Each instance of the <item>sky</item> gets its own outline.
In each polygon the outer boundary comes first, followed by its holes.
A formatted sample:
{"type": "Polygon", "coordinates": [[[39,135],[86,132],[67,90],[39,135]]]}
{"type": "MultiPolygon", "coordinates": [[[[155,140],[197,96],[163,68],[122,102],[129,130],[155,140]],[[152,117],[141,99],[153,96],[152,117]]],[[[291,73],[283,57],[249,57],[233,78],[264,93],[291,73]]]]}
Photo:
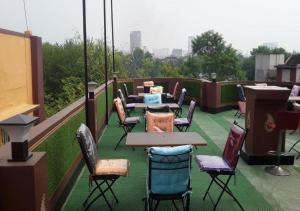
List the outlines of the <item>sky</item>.
{"type": "MultiPolygon", "coordinates": [[[[254,48],[265,43],[276,43],[287,50],[300,52],[300,0],[294,0],[171,0],[113,0],[114,8],[114,19],[115,45],[117,49],[128,51],[130,31],[140,30],[142,34],[142,46],[146,46],[150,50],[161,48],[179,48],[187,50],[188,46],[188,36],[196,36],[208,30],[213,30],[221,34],[226,42],[242,53],[247,54],[254,48]]],[[[41,36],[44,41],[61,43],[66,39],[74,37],[76,33],[82,35],[82,0],[25,0],[29,28],[35,36],[41,36]]],[[[0,28],[21,32],[26,31],[26,24],[22,0],[0,0],[0,28]]],[[[86,0],[87,14],[87,34],[94,39],[103,39],[103,0],[86,0]]],[[[110,13],[110,0],[107,0],[107,32],[108,42],[111,42],[110,13]]]]}

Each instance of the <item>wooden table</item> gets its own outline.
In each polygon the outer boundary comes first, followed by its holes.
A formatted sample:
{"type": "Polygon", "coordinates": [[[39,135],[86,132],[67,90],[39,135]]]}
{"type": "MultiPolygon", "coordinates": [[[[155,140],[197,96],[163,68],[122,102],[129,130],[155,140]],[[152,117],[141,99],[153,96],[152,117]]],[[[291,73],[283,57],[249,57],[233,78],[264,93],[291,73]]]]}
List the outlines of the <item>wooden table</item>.
{"type": "Polygon", "coordinates": [[[165,106],[169,106],[170,109],[178,109],[179,107],[177,103],[170,103],[156,104],[152,104],[138,103],[134,103],[136,109],[137,108],[146,108],[147,106],[156,107],[156,106],[158,107],[165,106]]]}
{"type": "Polygon", "coordinates": [[[194,132],[181,132],[163,133],[165,132],[160,133],[134,132],[130,132],[132,133],[128,133],[126,141],[126,146],[139,147],[163,146],[175,146],[184,145],[188,144],[196,146],[206,146],[207,144],[203,137],[201,137],[198,133],[194,132]]]}

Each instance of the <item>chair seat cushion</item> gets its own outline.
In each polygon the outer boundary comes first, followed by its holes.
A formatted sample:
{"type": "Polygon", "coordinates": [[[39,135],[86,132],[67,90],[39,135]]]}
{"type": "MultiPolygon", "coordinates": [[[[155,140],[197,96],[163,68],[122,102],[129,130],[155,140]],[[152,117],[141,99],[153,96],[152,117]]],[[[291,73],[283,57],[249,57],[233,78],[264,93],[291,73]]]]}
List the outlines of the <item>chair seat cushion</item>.
{"type": "Polygon", "coordinates": [[[135,124],[139,122],[140,120],[138,116],[133,116],[135,117],[126,117],[124,124],[135,124]]]}
{"type": "Polygon", "coordinates": [[[182,125],[189,124],[189,123],[187,118],[177,118],[174,120],[174,124],[177,125],[182,125]]]}
{"type": "Polygon", "coordinates": [[[196,161],[200,169],[204,171],[233,171],[231,167],[227,164],[225,160],[221,159],[223,158],[218,156],[202,155],[197,155],[195,158],[196,161]]]}
{"type": "Polygon", "coordinates": [[[135,108],[135,104],[133,103],[128,103],[130,104],[126,104],[126,108],[135,108]]]}
{"type": "Polygon", "coordinates": [[[129,95],[128,98],[138,98],[138,96],[136,95],[129,95]]]}
{"type": "Polygon", "coordinates": [[[128,176],[129,162],[127,159],[98,159],[96,163],[94,174],[94,176],[110,175],[127,176],[128,176]]]}

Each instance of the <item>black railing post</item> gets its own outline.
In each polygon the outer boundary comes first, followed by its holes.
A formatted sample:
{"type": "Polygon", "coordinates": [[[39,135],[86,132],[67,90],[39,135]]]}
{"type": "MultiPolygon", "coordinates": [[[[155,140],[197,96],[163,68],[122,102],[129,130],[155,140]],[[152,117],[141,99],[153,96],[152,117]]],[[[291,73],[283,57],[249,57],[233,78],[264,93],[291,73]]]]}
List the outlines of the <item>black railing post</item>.
{"type": "Polygon", "coordinates": [[[108,83],[107,84],[108,80],[108,76],[107,72],[108,68],[107,61],[107,46],[106,29],[106,0],[103,0],[104,19],[104,52],[105,62],[104,60],[105,66],[105,89],[106,105],[106,114],[105,118],[106,126],[108,123],[108,91],[107,87],[108,83]]]}
{"type": "Polygon", "coordinates": [[[113,0],[111,0],[111,21],[112,37],[112,72],[115,73],[115,53],[114,38],[114,25],[113,10],[113,0]]]}
{"type": "Polygon", "coordinates": [[[85,112],[86,124],[89,128],[89,114],[88,97],[88,76],[87,59],[87,52],[86,35],[86,1],[84,0],[82,0],[83,19],[83,32],[84,56],[84,62],[85,80],[85,112]]]}

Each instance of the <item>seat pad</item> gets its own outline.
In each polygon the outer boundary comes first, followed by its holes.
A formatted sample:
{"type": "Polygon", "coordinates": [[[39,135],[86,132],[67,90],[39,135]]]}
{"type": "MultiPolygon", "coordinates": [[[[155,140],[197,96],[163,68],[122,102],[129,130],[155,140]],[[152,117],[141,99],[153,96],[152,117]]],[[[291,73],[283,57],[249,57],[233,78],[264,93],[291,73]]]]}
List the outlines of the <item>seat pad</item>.
{"type": "Polygon", "coordinates": [[[134,108],[135,106],[135,104],[133,103],[129,103],[131,104],[126,104],[126,108],[134,108]]]}
{"type": "Polygon", "coordinates": [[[138,96],[136,95],[129,95],[128,98],[138,98],[138,96]]]}
{"type": "Polygon", "coordinates": [[[202,155],[197,155],[195,158],[196,161],[200,169],[204,171],[232,171],[232,167],[231,169],[230,167],[223,158],[218,156],[202,155]]]}
{"type": "Polygon", "coordinates": [[[127,176],[128,176],[129,162],[129,160],[125,159],[98,159],[96,162],[94,176],[110,175],[127,176]]]}
{"type": "Polygon", "coordinates": [[[180,125],[189,124],[189,122],[187,118],[176,118],[174,121],[175,125],[180,125]]]}
{"type": "Polygon", "coordinates": [[[134,116],[136,117],[126,117],[124,124],[125,122],[125,124],[132,123],[138,123],[140,120],[138,116],[134,116]]]}

